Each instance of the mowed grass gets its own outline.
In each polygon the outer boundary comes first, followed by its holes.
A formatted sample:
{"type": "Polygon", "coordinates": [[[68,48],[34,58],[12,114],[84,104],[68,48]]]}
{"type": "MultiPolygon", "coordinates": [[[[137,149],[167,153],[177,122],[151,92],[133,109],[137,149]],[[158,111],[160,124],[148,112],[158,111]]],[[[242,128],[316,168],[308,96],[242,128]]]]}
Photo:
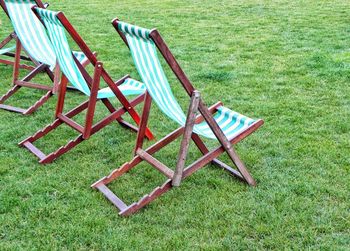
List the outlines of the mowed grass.
{"type": "MultiPolygon", "coordinates": [[[[132,158],[132,151],[136,135],[114,123],[50,165],[40,166],[35,157],[16,144],[53,120],[56,96],[32,116],[26,117],[0,110],[0,250],[217,250],[260,250],[264,249],[325,250],[350,250],[350,69],[350,4],[347,0],[329,1],[260,1],[256,0],[222,1],[137,1],[58,0],[50,2],[50,9],[63,11],[93,50],[99,52],[99,57],[115,80],[126,74],[139,78],[128,51],[109,22],[117,16],[122,20],[149,28],[157,27],[193,83],[201,92],[208,106],[221,99],[226,106],[251,117],[265,119],[265,125],[258,131],[237,145],[237,150],[258,183],[256,188],[249,187],[216,167],[208,165],[185,181],[179,189],[174,189],[131,217],[122,218],[103,196],[90,188],[91,184],[132,158]]],[[[111,188],[127,202],[131,203],[166,180],[148,165],[143,164],[112,184],[111,188]]],[[[157,107],[153,104],[150,125],[158,140],[177,126],[161,114],[157,107]]],[[[68,128],[63,128],[37,144],[47,152],[64,143],[75,134],[68,128]]],[[[179,142],[175,142],[156,155],[171,167],[175,165],[179,142]]],[[[40,91],[23,90],[10,103],[26,106],[40,96],[40,91]]],[[[5,93],[11,85],[12,67],[0,65],[1,78],[0,93],[5,93]]],[[[168,74],[174,90],[185,109],[188,103],[185,95],[173,76],[168,74]]],[[[72,93],[67,96],[67,109],[85,99],[82,95],[72,93]]],[[[5,15],[1,14],[1,38],[12,31],[5,15]]],[[[201,156],[192,145],[188,163],[201,156]]],[[[101,117],[107,112],[101,106],[97,113],[101,117]]],[[[42,75],[37,81],[47,81],[42,75]]]]}

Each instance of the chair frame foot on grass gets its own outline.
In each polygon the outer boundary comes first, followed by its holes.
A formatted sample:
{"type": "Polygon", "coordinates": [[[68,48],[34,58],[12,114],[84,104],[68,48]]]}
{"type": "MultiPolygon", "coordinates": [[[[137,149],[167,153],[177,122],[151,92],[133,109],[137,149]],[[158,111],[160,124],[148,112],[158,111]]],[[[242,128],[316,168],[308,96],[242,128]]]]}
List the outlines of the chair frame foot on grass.
{"type": "MultiPolygon", "coordinates": [[[[131,79],[128,75],[114,82],[104,68],[102,62],[98,61],[95,55],[80,36],[62,12],[54,12],[34,7],[33,9],[45,24],[48,32],[53,43],[60,67],[63,72],[58,93],[58,99],[56,109],[55,121],[30,137],[21,142],[20,145],[26,148],[40,159],[41,164],[51,163],[52,161],[73,148],[83,141],[90,138],[94,134],[109,124],[115,121],[125,127],[137,132],[139,128],[127,122],[121,116],[128,113],[138,126],[140,123],[140,118],[134,107],[143,101],[145,90],[137,90],[138,96],[132,100],[128,101],[120,88],[123,84],[126,85],[130,82],[131,84],[137,82],[139,86],[141,83],[131,79]],[[55,151],[47,155],[37,148],[33,143],[58,127],[58,126],[65,124],[80,133],[77,137],[55,151]],[[88,100],[82,103],[67,113],[63,113],[64,104],[68,82],[71,82],[76,88],[89,97],[88,100]],[[73,54],[61,48],[69,48],[69,46],[64,31],[66,31],[80,48],[94,67],[94,72],[91,77],[81,63],[75,58],[73,54]],[[97,101],[101,101],[110,114],[98,122],[94,124],[95,109],[97,101]],[[115,108],[106,96],[101,96],[101,91],[107,89],[100,89],[100,83],[102,79],[108,85],[109,91],[108,97],[116,97],[123,106],[118,109],[115,108]],[[84,125],[79,124],[72,119],[83,111],[87,110],[84,125]]],[[[150,130],[146,127],[145,137],[149,139],[154,139],[150,130]]]]}
{"type": "MultiPolygon", "coordinates": [[[[148,90],[145,97],[141,123],[134,151],[135,156],[131,161],[112,171],[108,176],[104,177],[93,184],[92,188],[99,190],[112,204],[120,210],[119,214],[124,216],[131,215],[169,190],[180,185],[181,181],[206,165],[211,163],[224,169],[253,187],[256,183],[235,151],[234,146],[259,128],[263,124],[263,120],[253,120],[235,112],[229,111],[219,102],[208,108],[202,100],[199,92],[194,88],[156,29],[148,30],[132,25],[121,22],[116,18],[112,23],[121,37],[130,49],[137,69],[148,90]],[[143,149],[144,135],[150,112],[151,101],[155,100],[157,104],[166,115],[169,110],[161,104],[162,100],[157,94],[171,93],[171,89],[164,88],[166,82],[160,66],[153,71],[152,67],[160,64],[156,61],[156,46],[176,76],[191,99],[186,118],[178,123],[182,126],[145,150],[143,149]],[[167,180],[161,186],[157,187],[150,193],[141,198],[138,202],[127,205],[106,186],[133,168],[144,160],[165,176],[167,180]],[[182,137],[175,170],[173,170],[157,159],[153,155],[167,145],[180,137],[182,137]],[[189,146],[191,139],[203,155],[197,160],[185,167],[189,146]],[[220,145],[210,151],[199,136],[205,136],[217,139],[220,145]],[[217,159],[225,151],[237,169],[235,169],[217,159]],[[219,125],[220,117],[213,115],[224,111],[229,112],[225,122],[219,125]],[[228,139],[229,128],[222,129],[229,121],[232,128],[237,131],[228,139]],[[198,125],[206,126],[212,132],[207,135],[199,130],[198,125]],[[237,116],[237,123],[242,122],[242,127],[235,125],[232,121],[232,116],[237,116]],[[148,62],[143,69],[138,62],[144,60],[148,62]],[[156,74],[160,75],[159,82],[156,78],[156,74]],[[146,49],[151,48],[148,55],[146,49]],[[251,121],[246,124],[241,121],[251,121]]],[[[167,115],[175,121],[177,116],[167,115]]],[[[172,95],[168,95],[167,99],[172,99],[172,95]]]]}

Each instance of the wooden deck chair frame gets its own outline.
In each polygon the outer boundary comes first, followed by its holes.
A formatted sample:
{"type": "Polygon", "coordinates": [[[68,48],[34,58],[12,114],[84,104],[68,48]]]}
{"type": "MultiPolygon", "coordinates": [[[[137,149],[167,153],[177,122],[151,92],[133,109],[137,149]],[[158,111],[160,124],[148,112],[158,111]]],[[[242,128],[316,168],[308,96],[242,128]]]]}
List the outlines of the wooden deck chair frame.
{"type": "MultiPolygon", "coordinates": [[[[52,71],[49,66],[43,63],[37,61],[30,56],[26,57],[21,55],[22,50],[24,50],[20,41],[15,33],[13,33],[8,37],[6,41],[12,38],[16,40],[16,47],[14,56],[13,71],[13,86],[4,95],[0,97],[0,108],[8,111],[15,112],[19,113],[23,115],[30,115],[38,109],[52,97],[56,93],[58,89],[59,79],[59,70],[58,68],[52,71]],[[23,87],[45,91],[47,92],[44,95],[32,105],[25,109],[22,108],[4,104],[8,99],[19,91],[23,87]],[[21,64],[21,59],[27,59],[31,61],[35,64],[35,67],[29,68],[27,69],[31,70],[26,76],[21,79],[19,79],[20,70],[22,69],[21,64]],[[33,78],[44,71],[53,83],[51,86],[37,83],[31,81],[33,78]]],[[[34,0],[37,6],[42,8],[46,8],[49,4],[45,4],[40,0],[34,0]]],[[[9,16],[6,5],[4,0],[0,0],[0,4],[2,8],[6,13],[9,16]]],[[[87,59],[83,63],[84,67],[89,63],[87,59]]],[[[68,88],[73,90],[76,88],[68,87],[68,88]]],[[[31,54],[26,52],[27,56],[31,54]]]]}
{"type": "MultiPolygon", "coordinates": [[[[32,136],[19,143],[19,145],[25,147],[40,159],[39,163],[44,164],[50,163],[57,158],[70,150],[100,130],[114,121],[117,121],[119,124],[136,132],[139,131],[137,127],[125,121],[122,117],[127,112],[138,126],[140,123],[140,117],[134,107],[143,101],[145,94],[140,95],[129,102],[119,89],[118,86],[122,84],[129,77],[128,75],[114,82],[103,66],[102,62],[98,61],[95,54],[89,48],[82,38],[62,12],[58,12],[57,17],[71,37],[80,48],[83,53],[88,57],[89,61],[94,66],[94,71],[93,76],[90,76],[83,66],[75,58],[75,62],[89,86],[91,93],[89,99],[68,112],[63,113],[66,92],[67,88],[68,79],[63,73],[61,78],[55,117],[56,117],[53,123],[40,130],[32,136]],[[80,133],[77,137],[55,151],[47,155],[33,145],[34,142],[43,137],[62,124],[66,124],[75,130],[80,133]],[[122,105],[123,106],[117,110],[107,98],[98,99],[97,95],[100,85],[100,80],[104,80],[122,105]],[[95,108],[97,101],[101,101],[111,114],[94,124],[95,108]],[[84,126],[78,124],[72,118],[85,110],[87,110],[84,126]]],[[[147,127],[143,135],[150,140],[155,137],[147,127]]],[[[38,7],[33,7],[34,12],[38,7]]]]}
{"type": "MultiPolygon", "coordinates": [[[[238,156],[233,147],[237,143],[255,131],[264,123],[263,120],[258,120],[234,138],[229,141],[219,126],[211,115],[223,104],[219,102],[208,109],[203,102],[198,91],[193,86],[183,71],[157,30],[152,29],[149,35],[155,44],[191,99],[185,126],[179,128],[146,149],[142,149],[144,134],[150,111],[152,97],[146,92],[140,128],[136,142],[135,151],[135,157],[129,162],[114,170],[107,176],[94,183],[91,188],[97,189],[115,206],[120,210],[119,215],[126,216],[131,215],[157,198],[175,186],[179,186],[181,181],[199,169],[210,163],[212,163],[226,170],[233,175],[252,186],[256,185],[255,181],[249,173],[243,163],[238,156]],[[136,166],[143,161],[146,161],[153,167],[162,173],[168,178],[163,185],[155,188],[151,193],[144,196],[137,202],[127,205],[110,190],[107,185],[136,166]],[[181,136],[182,138],[175,171],[171,169],[154,157],[152,155],[181,136]],[[194,124],[204,120],[206,121],[217,138],[220,144],[218,147],[210,151],[208,149],[200,137],[192,131],[194,124]],[[189,145],[191,138],[203,156],[185,168],[184,167],[188,151],[189,145]],[[234,169],[216,158],[224,152],[226,152],[238,170],[234,169]],[[200,114],[196,117],[197,112],[200,114]]],[[[126,37],[118,28],[118,18],[111,22],[128,47],[128,43],[126,37]]]]}

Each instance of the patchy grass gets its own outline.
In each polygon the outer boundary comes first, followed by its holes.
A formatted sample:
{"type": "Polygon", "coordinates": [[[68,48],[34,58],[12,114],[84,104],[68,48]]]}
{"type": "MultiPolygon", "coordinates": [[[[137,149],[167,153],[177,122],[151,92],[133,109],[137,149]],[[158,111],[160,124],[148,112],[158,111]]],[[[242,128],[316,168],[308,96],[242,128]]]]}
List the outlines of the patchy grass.
{"type": "MultiPolygon", "coordinates": [[[[238,145],[238,151],[258,182],[257,188],[247,187],[221,170],[209,165],[185,181],[180,189],[174,189],[132,217],[120,218],[113,207],[98,193],[90,189],[90,184],[130,159],[136,135],[116,125],[111,125],[50,165],[40,166],[35,157],[18,147],[17,143],[52,121],[56,99],[55,97],[31,117],[25,117],[0,110],[0,250],[52,250],[59,249],[120,250],[195,250],[200,249],[213,250],[280,249],[309,250],[348,250],[350,245],[350,181],[350,27],[350,5],[348,1],[260,1],[256,0],[222,1],[127,1],[67,0],[63,1],[51,1],[51,10],[63,10],[74,25],[116,79],[128,73],[137,78],[128,50],[109,23],[114,17],[149,28],[157,27],[197,88],[201,90],[208,105],[221,100],[229,107],[252,117],[263,118],[266,123],[263,128],[238,145]]],[[[148,192],[165,179],[146,165],[142,165],[112,185],[114,190],[129,202],[148,192]]],[[[159,139],[177,125],[167,120],[154,105],[150,126],[159,139]]],[[[49,148],[66,140],[72,135],[69,130],[63,129],[48,141],[40,142],[41,146],[49,148]]],[[[0,93],[5,93],[11,82],[12,68],[0,65],[1,78],[0,93]]],[[[40,93],[25,90],[10,102],[29,105],[40,93]]],[[[158,154],[169,164],[174,164],[177,153],[175,144],[158,154]]],[[[11,31],[10,24],[2,13],[1,38],[11,31]]],[[[83,99],[82,95],[71,94],[67,102],[69,107],[83,99]]],[[[185,98],[174,78],[170,77],[174,88],[185,105],[185,98]]],[[[190,161],[200,156],[192,147],[190,161]]],[[[104,109],[98,109],[99,116],[103,115],[104,109]]]]}

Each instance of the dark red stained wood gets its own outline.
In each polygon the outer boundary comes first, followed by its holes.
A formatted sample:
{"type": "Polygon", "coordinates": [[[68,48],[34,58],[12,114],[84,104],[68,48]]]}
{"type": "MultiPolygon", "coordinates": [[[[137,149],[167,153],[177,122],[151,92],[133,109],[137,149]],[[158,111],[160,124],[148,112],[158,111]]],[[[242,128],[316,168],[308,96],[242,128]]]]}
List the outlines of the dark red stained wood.
{"type": "Polygon", "coordinates": [[[84,131],[84,127],[83,127],[76,122],[64,115],[62,114],[60,114],[56,117],[58,118],[64,122],[66,124],[80,133],[83,133],[84,131]]]}
{"type": "Polygon", "coordinates": [[[7,36],[4,40],[0,42],[0,49],[2,48],[10,42],[14,37],[14,35],[13,35],[14,33],[11,33],[11,34],[7,36]]]}
{"type": "MultiPolygon", "coordinates": [[[[28,65],[22,64],[21,64],[18,66],[22,69],[24,69],[30,71],[34,69],[34,67],[28,65]]],[[[1,59],[0,60],[0,64],[4,64],[13,66],[14,64],[14,62],[9,60],[1,59]]]]}
{"type": "Polygon", "coordinates": [[[68,80],[64,75],[62,75],[58,91],[58,99],[56,107],[55,117],[57,118],[57,116],[61,114],[63,112],[64,104],[66,93],[67,88],[68,80]]]}
{"type": "MultiPolygon", "coordinates": [[[[207,164],[211,161],[216,158],[222,153],[226,150],[223,146],[220,146],[215,149],[209,152],[199,159],[186,168],[184,172],[184,177],[186,177],[190,175],[197,170],[207,164]]],[[[244,131],[236,137],[229,142],[233,145],[237,143],[255,131],[263,124],[263,120],[258,120],[244,131]]]]}
{"type": "MultiPolygon", "coordinates": [[[[140,156],[135,156],[130,162],[126,163],[121,167],[112,171],[108,176],[102,178],[93,184],[91,187],[94,187],[100,183],[102,183],[106,185],[130,170],[141,162],[142,162],[142,158],[138,157],[140,156]]],[[[184,128],[178,128],[178,129],[174,131],[151,146],[144,151],[151,155],[157,152],[164,147],[182,135],[184,128]]]]}
{"type": "Polygon", "coordinates": [[[200,94],[198,91],[194,91],[192,95],[187,117],[182,141],[181,142],[180,148],[178,156],[178,159],[175,171],[174,176],[172,179],[172,185],[175,186],[180,186],[181,181],[183,176],[183,171],[188,152],[191,137],[195,123],[196,115],[198,110],[198,106],[200,98],[200,94]]]}
{"type": "Polygon", "coordinates": [[[37,148],[30,142],[29,143],[28,141],[24,143],[24,146],[35,155],[41,160],[45,158],[47,156],[37,148]]]}
{"type": "Polygon", "coordinates": [[[9,111],[20,113],[24,113],[27,111],[24,109],[20,108],[7,105],[1,104],[0,105],[0,109],[3,109],[9,111]]]}
{"type": "MultiPolygon", "coordinates": [[[[150,38],[154,41],[157,47],[174,73],[177,77],[185,90],[192,98],[185,127],[179,128],[161,140],[145,150],[142,150],[143,137],[141,129],[139,132],[139,136],[136,142],[136,151],[137,155],[129,162],[114,170],[107,176],[99,180],[92,185],[93,188],[108,184],[139,164],[143,160],[145,160],[158,170],[164,171],[170,169],[151,155],[156,152],[183,134],[184,134],[180,149],[177,166],[174,178],[168,180],[160,187],[155,188],[155,190],[141,198],[139,201],[132,204],[125,209],[121,210],[119,214],[124,216],[132,214],[175,186],[179,185],[180,181],[211,162],[223,168],[246,182],[250,185],[255,185],[255,182],[234,150],[233,145],[237,143],[258,129],[264,123],[261,119],[251,125],[244,131],[231,140],[228,140],[214,119],[213,114],[222,103],[218,102],[209,109],[205,106],[204,102],[199,97],[195,103],[192,94],[197,92],[196,91],[187,77],[184,73],[157,30],[153,29],[150,34],[150,38]],[[205,120],[219,141],[221,145],[210,152],[198,135],[193,133],[193,129],[194,123],[199,123],[205,120]],[[194,162],[183,170],[184,163],[187,155],[190,137],[193,140],[203,155],[203,156],[194,162]],[[239,172],[215,158],[226,151],[233,162],[237,167],[239,172]],[[200,115],[195,117],[195,113],[198,107],[200,115]]],[[[123,33],[118,30],[118,19],[115,19],[111,22],[125,43],[128,43],[123,33]]],[[[143,112],[143,116],[140,128],[147,126],[146,125],[149,114],[149,109],[143,112]]],[[[108,192],[99,190],[112,202],[110,189],[108,192]]],[[[144,103],[151,103],[148,100],[144,103]]],[[[167,173],[168,178],[171,173],[167,173]]]]}
{"type": "MultiPolygon", "coordinates": [[[[91,63],[95,66],[97,62],[97,58],[87,45],[62,12],[58,12],[57,17],[68,32],[72,38],[77,44],[85,55],[87,56],[91,63]]],[[[128,112],[138,126],[140,122],[140,118],[138,114],[135,110],[130,104],[129,102],[117,87],[112,79],[105,69],[102,67],[101,75],[104,80],[113,92],[122,105],[126,108],[128,112]]],[[[153,138],[149,129],[147,129],[147,133],[149,136],[149,138],[153,138]]]]}
{"type": "Polygon", "coordinates": [[[148,121],[150,111],[151,107],[151,103],[152,99],[148,92],[146,90],[144,101],[144,105],[141,119],[140,128],[137,135],[136,144],[134,151],[135,152],[140,148],[142,148],[145,135],[148,121]]]}
{"type": "Polygon", "coordinates": [[[150,164],[167,177],[169,178],[173,178],[174,172],[175,171],[173,171],[165,165],[149,154],[145,151],[139,148],[138,150],[137,148],[136,154],[141,158],[150,164]]]}
{"type": "Polygon", "coordinates": [[[121,200],[113,193],[103,184],[99,184],[96,188],[106,196],[117,208],[122,211],[126,209],[127,209],[127,205],[121,200]]]}
{"type": "Polygon", "coordinates": [[[83,136],[84,139],[88,139],[90,137],[92,128],[95,111],[96,104],[99,87],[102,68],[102,63],[98,62],[95,66],[93,79],[90,96],[88,108],[85,121],[85,125],[84,129],[83,136]]]}
{"type": "MultiPolygon", "coordinates": [[[[49,163],[63,154],[67,152],[115,120],[127,127],[131,125],[123,120],[121,116],[128,112],[138,126],[140,122],[140,118],[134,108],[138,104],[142,101],[144,94],[140,95],[136,98],[129,102],[117,87],[121,84],[128,78],[126,77],[114,82],[105,70],[102,63],[97,61],[96,54],[91,51],[80,36],[69,22],[61,11],[57,16],[69,34],[78,45],[89,60],[84,63],[80,63],[75,57],[73,57],[77,65],[88,84],[90,91],[90,95],[88,100],[67,113],[63,114],[64,103],[68,80],[64,75],[62,76],[59,91],[59,95],[56,110],[56,120],[51,124],[40,130],[32,136],[21,142],[20,145],[26,147],[26,141],[32,144],[39,139],[45,136],[62,124],[66,124],[81,133],[78,137],[70,141],[65,145],[59,148],[55,151],[49,154],[45,158],[41,158],[40,163],[45,164],[49,163]],[[104,80],[116,96],[122,105],[120,109],[115,109],[112,104],[108,99],[97,100],[97,97],[101,78],[104,80]],[[102,101],[110,113],[110,114],[95,124],[94,123],[95,107],[97,101],[102,101]],[[84,126],[78,125],[72,118],[84,110],[87,109],[84,126]],[[95,68],[92,78],[84,68],[89,61],[95,68]]],[[[145,127],[145,135],[149,138],[154,138],[149,129],[145,127]]],[[[130,126],[133,131],[138,130],[134,126],[130,126]]],[[[56,88],[58,82],[57,78],[54,79],[56,88]]],[[[36,7],[32,8],[35,12],[36,7]]]]}
{"type": "Polygon", "coordinates": [[[15,83],[15,84],[20,86],[22,87],[26,87],[36,89],[44,90],[48,91],[52,90],[52,87],[48,86],[35,83],[22,81],[21,80],[17,80],[15,83]]]}

